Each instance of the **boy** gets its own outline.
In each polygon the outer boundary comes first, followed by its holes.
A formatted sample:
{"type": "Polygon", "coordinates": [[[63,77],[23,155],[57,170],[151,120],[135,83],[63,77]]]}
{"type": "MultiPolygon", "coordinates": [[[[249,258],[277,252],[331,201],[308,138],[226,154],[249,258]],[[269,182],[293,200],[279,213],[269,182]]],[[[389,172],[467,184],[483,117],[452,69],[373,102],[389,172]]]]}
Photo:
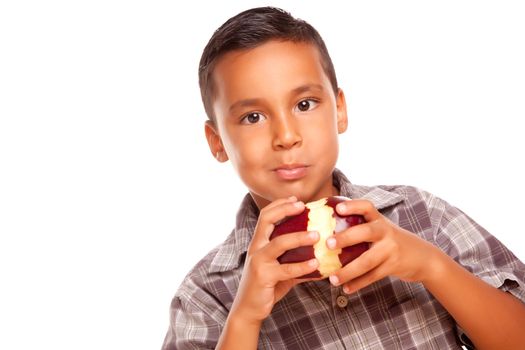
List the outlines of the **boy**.
{"type": "Polygon", "coordinates": [[[171,323],[163,349],[196,349],[207,348],[230,349],[363,349],[458,348],[463,344],[481,349],[525,349],[525,288],[525,266],[504,246],[460,211],[428,193],[408,186],[387,186],[367,187],[353,185],[335,166],[338,154],[338,135],[347,129],[345,97],[338,85],[332,63],[321,37],[310,25],[274,7],[247,10],[230,19],[214,33],[203,53],[199,69],[200,88],[208,120],[204,127],[211,152],[219,162],[230,161],[249,191],[238,212],[236,227],[226,241],[199,262],[182,283],[171,304],[171,323]],[[328,249],[337,249],[361,242],[371,242],[371,249],[326,279],[297,279],[302,275],[316,270],[319,263],[315,260],[292,264],[279,264],[277,258],[287,250],[316,243],[319,238],[318,232],[296,232],[268,241],[276,222],[304,211],[304,203],[334,195],[352,198],[336,207],[341,215],[362,214],[367,223],[350,228],[327,241],[328,249]]]}

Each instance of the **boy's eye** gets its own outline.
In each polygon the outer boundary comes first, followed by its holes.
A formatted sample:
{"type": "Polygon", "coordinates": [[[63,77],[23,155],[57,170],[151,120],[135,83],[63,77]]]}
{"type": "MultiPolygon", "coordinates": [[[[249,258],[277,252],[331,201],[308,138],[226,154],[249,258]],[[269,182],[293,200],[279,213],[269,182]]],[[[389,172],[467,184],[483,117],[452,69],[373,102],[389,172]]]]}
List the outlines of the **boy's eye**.
{"type": "Polygon", "coordinates": [[[301,112],[305,112],[313,108],[317,105],[318,102],[312,99],[303,99],[305,100],[301,100],[297,105],[297,107],[301,112]]]}
{"type": "Polygon", "coordinates": [[[241,121],[242,124],[255,124],[259,122],[265,118],[261,113],[253,112],[254,113],[250,113],[244,116],[241,121]]]}

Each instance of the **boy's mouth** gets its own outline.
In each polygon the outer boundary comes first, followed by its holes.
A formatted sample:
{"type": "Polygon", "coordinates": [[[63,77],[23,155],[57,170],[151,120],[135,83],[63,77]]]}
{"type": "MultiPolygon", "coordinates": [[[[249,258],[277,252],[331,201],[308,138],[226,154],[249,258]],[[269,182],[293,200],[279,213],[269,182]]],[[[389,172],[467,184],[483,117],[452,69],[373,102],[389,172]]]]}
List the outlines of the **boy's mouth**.
{"type": "Polygon", "coordinates": [[[284,180],[296,180],[301,178],[306,175],[308,166],[304,164],[284,164],[274,169],[274,170],[278,177],[284,180]]]}

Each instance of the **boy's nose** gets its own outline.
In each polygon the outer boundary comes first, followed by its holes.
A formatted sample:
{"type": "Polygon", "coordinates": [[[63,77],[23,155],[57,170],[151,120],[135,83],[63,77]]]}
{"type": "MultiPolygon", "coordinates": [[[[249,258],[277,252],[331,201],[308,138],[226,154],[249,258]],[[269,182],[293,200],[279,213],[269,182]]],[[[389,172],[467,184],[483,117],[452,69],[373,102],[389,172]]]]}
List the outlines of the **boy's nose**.
{"type": "Polygon", "coordinates": [[[274,135],[272,144],[274,149],[278,150],[281,149],[289,149],[295,146],[299,146],[302,142],[302,138],[299,131],[293,116],[288,117],[281,117],[274,121],[273,130],[274,128],[274,135]]]}

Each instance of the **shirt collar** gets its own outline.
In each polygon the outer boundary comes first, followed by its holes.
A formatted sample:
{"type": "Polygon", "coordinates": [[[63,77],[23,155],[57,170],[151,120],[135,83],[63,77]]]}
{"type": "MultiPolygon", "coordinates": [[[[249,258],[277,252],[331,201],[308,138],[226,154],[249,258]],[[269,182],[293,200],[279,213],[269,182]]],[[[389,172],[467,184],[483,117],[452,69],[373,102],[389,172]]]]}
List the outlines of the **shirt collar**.
{"type": "MultiPolygon", "coordinates": [[[[257,223],[259,211],[250,194],[246,194],[237,212],[235,228],[218,250],[210,265],[209,273],[228,271],[237,268],[240,264],[244,254],[247,250],[257,223]]],[[[340,195],[350,198],[357,198],[370,200],[379,211],[396,204],[404,200],[400,194],[388,191],[379,187],[357,186],[352,184],[342,172],[338,169],[334,169],[333,176],[333,184],[339,189],[340,195]]]]}

